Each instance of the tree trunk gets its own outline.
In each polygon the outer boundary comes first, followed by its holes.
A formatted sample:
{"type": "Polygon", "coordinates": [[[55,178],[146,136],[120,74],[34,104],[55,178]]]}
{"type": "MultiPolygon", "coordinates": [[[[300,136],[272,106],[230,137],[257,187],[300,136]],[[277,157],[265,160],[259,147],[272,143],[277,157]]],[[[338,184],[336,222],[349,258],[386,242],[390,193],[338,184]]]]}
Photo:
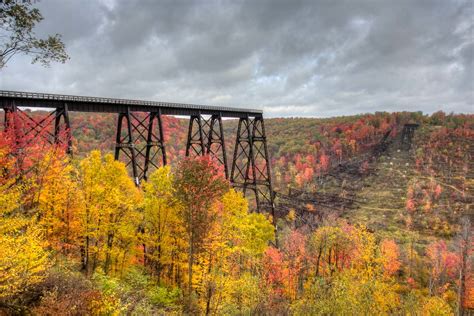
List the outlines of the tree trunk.
{"type": "Polygon", "coordinates": [[[316,276],[319,276],[319,269],[320,261],[322,254],[322,245],[319,249],[319,251],[316,264],[316,276]]]}
{"type": "Polygon", "coordinates": [[[85,272],[88,277],[89,275],[89,264],[90,266],[89,257],[89,247],[90,243],[89,236],[86,236],[85,241],[85,245],[82,252],[83,254],[83,258],[82,267],[85,272]]]}
{"type": "Polygon", "coordinates": [[[193,269],[194,257],[193,240],[193,236],[192,229],[189,235],[189,237],[188,266],[188,311],[192,310],[191,309],[192,301],[192,289],[193,269]]]}
{"type": "MultiPolygon", "coordinates": [[[[210,305],[213,292],[212,290],[212,286],[211,282],[208,282],[207,289],[207,294],[206,309],[206,313],[205,311],[206,316],[210,314],[210,305]]],[[[212,256],[210,253],[209,258],[208,274],[209,276],[212,270],[212,256]]]]}
{"type": "Polygon", "coordinates": [[[107,276],[109,271],[111,262],[111,251],[113,243],[114,235],[113,233],[109,233],[107,239],[107,244],[106,257],[104,265],[104,272],[107,276]]]}

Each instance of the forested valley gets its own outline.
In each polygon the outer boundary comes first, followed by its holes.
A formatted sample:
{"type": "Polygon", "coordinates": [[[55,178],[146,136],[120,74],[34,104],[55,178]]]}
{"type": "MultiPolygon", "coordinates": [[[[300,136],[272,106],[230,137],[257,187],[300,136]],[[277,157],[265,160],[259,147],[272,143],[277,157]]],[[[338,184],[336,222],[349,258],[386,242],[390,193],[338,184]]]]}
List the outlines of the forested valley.
{"type": "MultiPolygon", "coordinates": [[[[275,219],[269,213],[255,213],[252,201],[233,189],[223,174],[222,167],[209,157],[185,158],[184,149],[188,120],[172,117],[164,117],[165,142],[170,164],[155,170],[137,188],[124,163],[113,159],[116,118],[107,114],[71,113],[74,155],[67,155],[65,144],[53,147],[40,137],[17,139],[11,129],[0,132],[0,314],[79,315],[139,315],[158,314],[253,315],[351,315],[355,314],[446,315],[466,313],[474,308],[473,158],[474,116],[439,112],[429,115],[416,112],[378,113],[322,119],[308,118],[278,118],[265,120],[276,200],[275,219]],[[419,124],[412,140],[402,138],[403,125],[419,124]]],[[[223,120],[228,156],[232,154],[237,121],[223,120]]],[[[40,118],[45,112],[31,111],[30,116],[40,118]]]]}

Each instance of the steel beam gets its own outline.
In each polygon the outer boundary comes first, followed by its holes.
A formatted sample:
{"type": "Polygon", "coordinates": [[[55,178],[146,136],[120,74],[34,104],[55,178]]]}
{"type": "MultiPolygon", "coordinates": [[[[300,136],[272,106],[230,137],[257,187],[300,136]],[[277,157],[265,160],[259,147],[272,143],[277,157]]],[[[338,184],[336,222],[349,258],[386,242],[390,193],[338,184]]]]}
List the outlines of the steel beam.
{"type": "Polygon", "coordinates": [[[132,112],[156,112],[161,109],[161,115],[184,115],[188,116],[195,115],[212,115],[220,112],[222,117],[231,117],[235,118],[244,117],[249,114],[252,116],[262,115],[262,110],[250,109],[234,108],[222,106],[216,106],[189,104],[166,102],[109,98],[81,96],[25,92],[0,90],[0,107],[9,102],[14,101],[20,106],[42,108],[56,108],[67,102],[69,107],[69,111],[88,112],[115,113],[124,113],[128,110],[132,112]]]}

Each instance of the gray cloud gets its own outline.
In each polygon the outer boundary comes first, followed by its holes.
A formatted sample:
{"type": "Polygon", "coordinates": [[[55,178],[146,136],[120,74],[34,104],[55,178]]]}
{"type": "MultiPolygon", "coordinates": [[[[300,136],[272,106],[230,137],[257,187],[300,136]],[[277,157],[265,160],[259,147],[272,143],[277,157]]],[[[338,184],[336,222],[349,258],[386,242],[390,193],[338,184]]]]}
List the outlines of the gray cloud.
{"type": "Polygon", "coordinates": [[[180,0],[176,1],[130,0],[76,1],[44,0],[37,4],[46,18],[37,29],[38,34],[61,33],[72,58],[67,63],[46,68],[30,64],[28,57],[16,57],[0,74],[1,89],[41,91],[74,94],[108,96],[263,108],[267,116],[326,116],[378,111],[417,110],[428,112],[439,110],[473,113],[474,107],[474,38],[474,2],[469,0],[383,1],[276,0],[270,1],[198,1],[180,0]]]}

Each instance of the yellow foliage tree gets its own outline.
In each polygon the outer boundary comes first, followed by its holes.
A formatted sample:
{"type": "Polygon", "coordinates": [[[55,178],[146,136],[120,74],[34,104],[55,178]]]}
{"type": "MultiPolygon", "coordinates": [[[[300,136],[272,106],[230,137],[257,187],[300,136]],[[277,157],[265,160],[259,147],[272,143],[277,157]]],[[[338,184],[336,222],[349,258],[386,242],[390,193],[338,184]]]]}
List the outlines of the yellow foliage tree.
{"type": "Polygon", "coordinates": [[[325,314],[346,315],[361,314],[365,315],[380,314],[389,314],[396,311],[400,303],[397,284],[384,269],[387,261],[382,255],[374,234],[370,232],[364,227],[355,227],[343,224],[341,227],[335,226],[322,227],[315,231],[310,241],[312,251],[316,256],[316,272],[321,265],[321,271],[309,279],[305,287],[305,292],[303,297],[295,302],[292,307],[294,312],[298,314],[325,314]]]}
{"type": "Polygon", "coordinates": [[[7,222],[2,222],[2,232],[0,235],[0,299],[14,295],[43,280],[45,272],[49,264],[48,254],[43,245],[41,231],[26,219],[17,218],[8,220],[8,228],[3,225],[7,222]]]}
{"type": "Polygon", "coordinates": [[[144,209],[142,226],[144,227],[142,238],[145,256],[144,260],[146,265],[157,278],[158,282],[165,280],[168,285],[181,285],[182,281],[179,277],[184,275],[187,260],[186,253],[187,245],[186,232],[181,218],[178,213],[177,202],[174,196],[173,181],[173,176],[170,167],[166,166],[158,169],[151,174],[147,182],[143,185],[144,195],[143,209],[144,209]]]}
{"type": "MultiPolygon", "coordinates": [[[[31,191],[30,183],[19,182],[17,177],[12,171],[15,167],[15,156],[10,154],[8,146],[0,145],[0,161],[1,165],[0,170],[0,300],[4,300],[12,297],[26,290],[31,286],[41,282],[45,276],[45,272],[49,265],[48,253],[45,249],[44,236],[40,228],[36,225],[36,221],[25,214],[27,210],[24,209],[22,200],[25,192],[31,191]]],[[[1,137],[5,136],[0,134],[1,137]]]]}
{"type": "Polygon", "coordinates": [[[124,164],[114,160],[113,156],[109,154],[102,157],[99,151],[92,151],[90,155],[81,161],[79,172],[79,188],[81,192],[84,207],[81,211],[81,221],[83,242],[81,249],[82,268],[90,275],[100,265],[106,274],[112,271],[121,271],[126,267],[134,252],[137,239],[137,229],[139,221],[139,215],[137,207],[141,202],[141,194],[128,174],[124,164]]]}
{"type": "Polygon", "coordinates": [[[234,306],[235,310],[249,311],[257,305],[255,299],[259,297],[258,293],[258,278],[250,277],[249,273],[257,271],[261,265],[263,254],[270,241],[274,241],[274,228],[270,220],[265,215],[256,213],[249,213],[247,201],[240,192],[231,189],[222,196],[221,203],[217,205],[217,219],[210,228],[210,232],[204,243],[203,251],[197,259],[195,283],[199,284],[198,291],[200,298],[201,307],[206,314],[223,312],[223,308],[230,308],[234,306]],[[248,298],[246,293],[241,293],[244,288],[254,293],[253,298],[248,298]]]}
{"type": "Polygon", "coordinates": [[[50,151],[39,164],[39,168],[43,169],[37,186],[35,199],[38,211],[39,223],[43,229],[45,237],[52,248],[64,255],[72,253],[72,250],[76,250],[80,231],[79,213],[83,202],[78,190],[77,183],[74,178],[75,169],[66,157],[57,154],[53,151],[50,151]]]}

